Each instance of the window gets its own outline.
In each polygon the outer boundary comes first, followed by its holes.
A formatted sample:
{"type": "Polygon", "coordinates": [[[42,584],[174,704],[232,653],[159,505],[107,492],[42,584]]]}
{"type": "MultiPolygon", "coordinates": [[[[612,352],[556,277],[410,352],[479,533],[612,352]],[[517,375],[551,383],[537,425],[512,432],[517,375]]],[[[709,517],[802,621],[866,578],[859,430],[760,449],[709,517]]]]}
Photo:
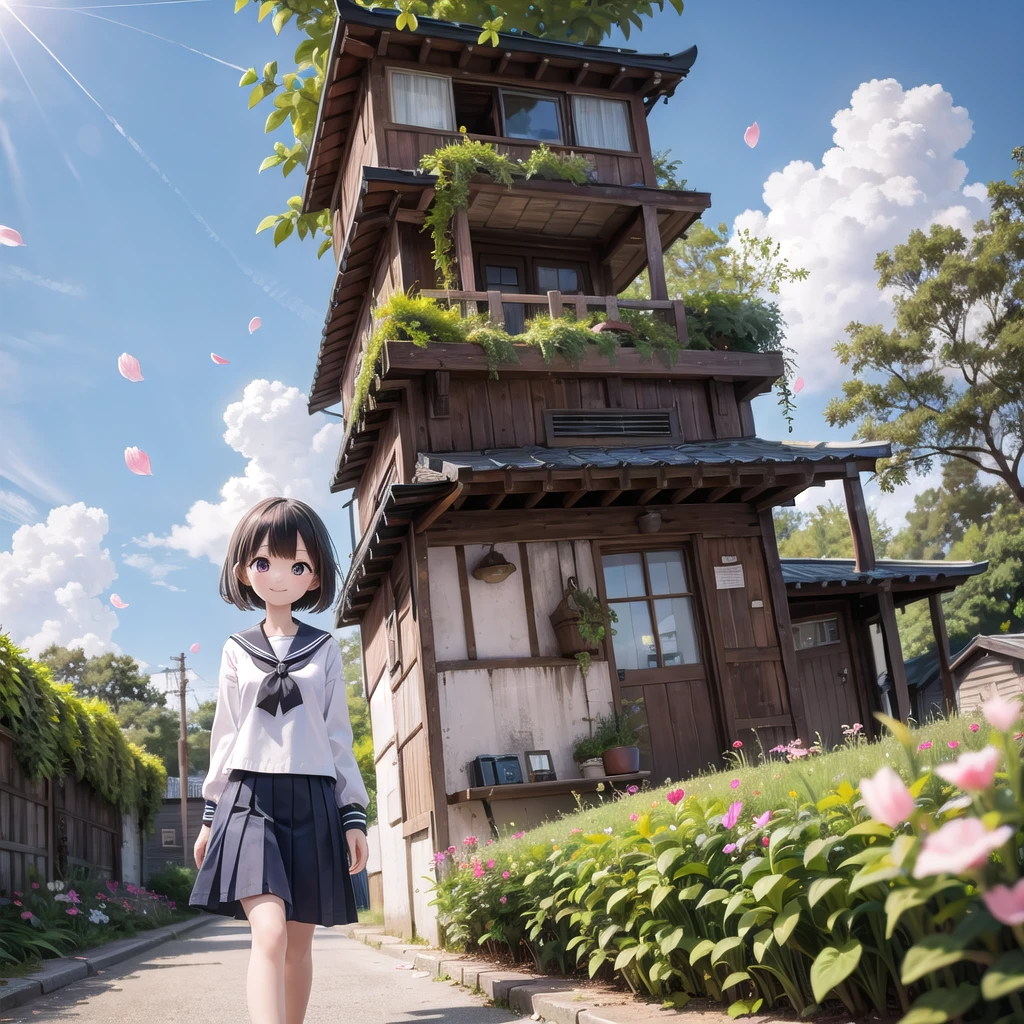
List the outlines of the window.
{"type": "Polygon", "coordinates": [[[469,135],[500,136],[500,131],[498,116],[498,92],[496,88],[455,81],[453,85],[454,106],[457,127],[465,127],[469,135]]]}
{"type": "Polygon", "coordinates": [[[840,643],[838,617],[804,622],[793,624],[794,647],[798,650],[803,650],[840,643]]]}
{"type": "Polygon", "coordinates": [[[627,151],[632,151],[627,110],[627,105],[622,101],[577,95],[572,98],[577,144],[588,147],[627,151]]]}
{"type": "Polygon", "coordinates": [[[455,131],[451,84],[451,78],[434,75],[393,70],[390,73],[390,88],[392,120],[396,123],[450,131],[455,131]]]}
{"type": "MultiPolygon", "coordinates": [[[[484,278],[487,290],[494,290],[509,294],[522,294],[520,267],[516,265],[507,265],[484,263],[484,278]]],[[[506,333],[514,335],[522,333],[524,329],[524,306],[520,303],[503,303],[503,310],[506,333]]]]}
{"type": "Polygon", "coordinates": [[[681,550],[666,550],[606,555],[603,559],[605,586],[610,609],[617,614],[613,644],[616,668],[621,671],[654,669],[700,663],[700,651],[686,569],[681,550]]]}
{"type": "Polygon", "coordinates": [[[172,828],[168,829],[166,828],[161,830],[162,842],[162,847],[174,847],[178,845],[176,829],[172,828]]]}
{"type": "Polygon", "coordinates": [[[567,294],[572,294],[582,292],[581,276],[577,269],[572,267],[543,265],[537,264],[536,271],[539,292],[557,291],[567,294]]]}
{"type": "Polygon", "coordinates": [[[556,98],[540,94],[502,90],[502,101],[505,131],[505,137],[559,143],[563,141],[559,111],[559,103],[556,98]]]}

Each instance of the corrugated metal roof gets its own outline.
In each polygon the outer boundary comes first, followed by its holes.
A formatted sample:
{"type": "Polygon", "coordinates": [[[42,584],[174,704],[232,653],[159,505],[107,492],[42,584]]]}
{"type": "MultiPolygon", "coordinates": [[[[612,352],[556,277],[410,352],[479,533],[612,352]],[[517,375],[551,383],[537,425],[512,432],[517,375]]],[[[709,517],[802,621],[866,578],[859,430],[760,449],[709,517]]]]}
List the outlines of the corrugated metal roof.
{"type": "MultiPolygon", "coordinates": [[[[190,775],[187,780],[188,798],[202,798],[202,786],[205,780],[205,776],[201,775],[190,775]]],[[[165,799],[180,799],[180,780],[178,776],[168,776],[165,794],[165,799]]]]}
{"type": "Polygon", "coordinates": [[[418,453],[419,475],[438,474],[452,479],[460,471],[475,473],[491,471],[543,469],[562,470],[581,469],[585,467],[610,469],[632,467],[771,464],[846,460],[856,458],[879,459],[891,456],[890,446],[883,442],[790,442],[772,441],[754,437],[750,438],[631,448],[573,447],[561,448],[529,447],[443,453],[418,453]]]}
{"type": "Polygon", "coordinates": [[[905,580],[911,582],[935,577],[964,578],[980,574],[988,568],[988,562],[963,562],[942,560],[904,561],[879,559],[873,571],[857,573],[853,559],[781,558],[782,571],[785,584],[857,583],[876,582],[883,580],[905,580]]]}

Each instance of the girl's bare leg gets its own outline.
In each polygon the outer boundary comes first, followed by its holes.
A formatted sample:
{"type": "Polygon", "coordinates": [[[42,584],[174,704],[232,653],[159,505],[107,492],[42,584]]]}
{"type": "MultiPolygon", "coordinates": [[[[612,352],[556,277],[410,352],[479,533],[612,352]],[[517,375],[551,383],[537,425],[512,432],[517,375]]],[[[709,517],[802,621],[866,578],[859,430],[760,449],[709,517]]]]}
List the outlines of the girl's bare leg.
{"type": "Polygon", "coordinates": [[[269,894],[243,898],[241,903],[251,926],[252,946],[247,975],[247,1003],[251,1024],[286,1024],[285,1000],[285,969],[288,935],[284,904],[280,897],[269,894]]]}
{"type": "Polygon", "coordinates": [[[302,922],[287,921],[287,944],[284,973],[285,985],[285,1024],[302,1024],[310,996],[313,969],[311,949],[315,925],[302,922]]]}

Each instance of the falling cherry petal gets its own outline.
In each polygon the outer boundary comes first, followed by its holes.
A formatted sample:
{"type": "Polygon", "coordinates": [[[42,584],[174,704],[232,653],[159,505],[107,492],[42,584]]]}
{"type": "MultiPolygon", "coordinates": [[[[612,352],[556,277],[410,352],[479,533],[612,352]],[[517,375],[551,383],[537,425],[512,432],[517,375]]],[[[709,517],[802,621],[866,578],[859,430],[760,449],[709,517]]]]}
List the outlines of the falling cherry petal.
{"type": "Polygon", "coordinates": [[[195,654],[200,651],[200,644],[198,643],[191,644],[189,649],[191,653],[195,654]]]}
{"type": "Polygon", "coordinates": [[[138,448],[133,446],[125,449],[124,456],[126,464],[130,471],[138,475],[152,475],[150,459],[148,454],[138,448]]]}
{"type": "Polygon", "coordinates": [[[760,131],[759,127],[756,121],[745,130],[743,138],[746,143],[750,148],[754,148],[759,141],[760,131]]]}
{"type": "Polygon", "coordinates": [[[117,594],[112,594],[110,597],[110,602],[112,606],[118,609],[123,609],[129,607],[128,603],[123,601],[117,594]]]}
{"type": "Polygon", "coordinates": [[[0,225],[0,244],[11,247],[24,246],[25,244],[21,235],[16,229],[2,225],[0,225]]]}
{"type": "Polygon", "coordinates": [[[216,354],[211,352],[210,357],[215,364],[222,365],[228,364],[230,361],[216,354]]]}
{"type": "Polygon", "coordinates": [[[803,377],[798,377],[794,383],[793,390],[795,394],[800,392],[803,388],[805,383],[803,377]]]}
{"type": "Polygon", "coordinates": [[[255,317],[250,320],[248,326],[249,334],[253,333],[261,327],[262,322],[260,317],[255,317]]]}
{"type": "Polygon", "coordinates": [[[139,360],[135,357],[127,353],[122,353],[118,359],[118,369],[121,375],[130,381],[135,382],[140,382],[144,380],[141,370],[139,360]]]}

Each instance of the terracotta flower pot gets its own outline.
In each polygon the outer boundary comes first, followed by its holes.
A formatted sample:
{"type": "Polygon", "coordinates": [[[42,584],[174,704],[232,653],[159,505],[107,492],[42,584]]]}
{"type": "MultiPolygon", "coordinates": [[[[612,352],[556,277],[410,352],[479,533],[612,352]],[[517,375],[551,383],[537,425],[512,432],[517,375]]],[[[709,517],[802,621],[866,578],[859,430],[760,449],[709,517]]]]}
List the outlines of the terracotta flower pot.
{"type": "Polygon", "coordinates": [[[578,627],[579,619],[579,612],[569,604],[568,597],[565,597],[551,614],[550,619],[560,651],[564,657],[572,657],[579,653],[587,652],[591,654],[597,654],[597,648],[589,645],[583,638],[578,627]]]}
{"type": "Polygon", "coordinates": [[[604,752],[603,757],[604,770],[608,776],[631,774],[639,771],[640,750],[635,746],[618,746],[604,752]]]}
{"type": "Polygon", "coordinates": [[[578,767],[582,778],[586,779],[591,778],[601,778],[605,776],[604,762],[602,757],[596,757],[579,763],[578,767]]]}

